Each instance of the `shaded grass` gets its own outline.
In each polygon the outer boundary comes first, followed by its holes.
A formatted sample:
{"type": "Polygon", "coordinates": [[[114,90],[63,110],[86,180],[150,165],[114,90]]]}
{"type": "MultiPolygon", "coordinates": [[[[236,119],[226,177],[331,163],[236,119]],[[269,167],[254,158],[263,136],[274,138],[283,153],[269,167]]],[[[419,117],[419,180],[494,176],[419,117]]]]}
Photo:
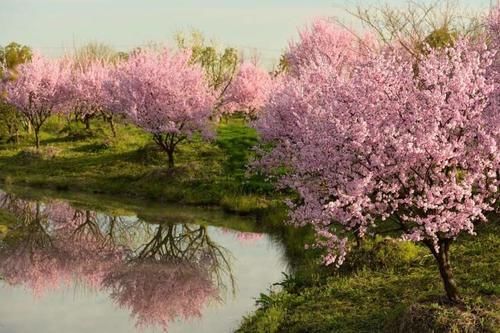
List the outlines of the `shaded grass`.
{"type": "Polygon", "coordinates": [[[248,177],[245,173],[246,166],[252,155],[252,148],[258,141],[255,131],[247,126],[243,119],[235,118],[224,124],[218,125],[216,141],[206,143],[196,136],[189,142],[182,143],[176,153],[176,169],[167,171],[167,157],[152,141],[150,135],[129,124],[118,124],[117,129],[118,134],[116,138],[109,136],[107,125],[99,121],[94,121],[90,132],[73,124],[69,132],[65,121],[57,118],[52,118],[44,127],[41,135],[43,147],[40,152],[34,153],[29,138],[16,145],[0,143],[0,181],[11,184],[63,190],[79,191],[135,197],[166,202],[175,202],[198,205],[218,205],[229,211],[248,214],[268,207],[274,203],[270,198],[273,187],[257,176],[248,177]]]}
{"type": "Polygon", "coordinates": [[[307,280],[289,276],[282,284],[283,290],[274,290],[258,299],[259,308],[254,314],[244,319],[239,332],[427,332],[498,332],[500,325],[500,265],[498,261],[500,253],[500,227],[496,221],[481,227],[477,237],[464,236],[451,247],[452,262],[459,287],[466,305],[461,308],[451,307],[442,302],[444,291],[434,259],[424,247],[408,243],[401,243],[402,248],[392,248],[394,244],[383,244],[384,240],[379,240],[351,254],[349,259],[356,263],[336,272],[323,268],[319,278],[311,279],[312,274],[307,274],[307,280]]]}
{"type": "MultiPolygon", "coordinates": [[[[75,209],[94,211],[107,216],[136,217],[147,223],[156,224],[196,224],[206,226],[215,226],[243,232],[263,232],[263,226],[256,224],[254,216],[241,216],[227,213],[216,207],[199,207],[146,201],[136,198],[130,198],[80,192],[65,192],[46,189],[36,189],[29,187],[21,187],[11,186],[6,189],[9,194],[13,194],[16,198],[47,203],[61,200],[70,203],[75,209]]],[[[0,229],[6,228],[11,224],[18,222],[16,217],[8,212],[0,209],[0,229]]]]}

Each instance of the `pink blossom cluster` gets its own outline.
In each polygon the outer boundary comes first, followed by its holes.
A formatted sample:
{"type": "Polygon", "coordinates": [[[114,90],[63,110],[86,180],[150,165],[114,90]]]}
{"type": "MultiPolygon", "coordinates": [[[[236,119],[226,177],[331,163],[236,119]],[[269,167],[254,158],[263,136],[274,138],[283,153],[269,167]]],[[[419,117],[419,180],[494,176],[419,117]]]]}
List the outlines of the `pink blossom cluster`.
{"type": "Polygon", "coordinates": [[[368,34],[361,39],[352,32],[344,28],[341,28],[325,19],[316,19],[311,26],[299,31],[299,41],[290,43],[285,58],[291,75],[300,75],[300,68],[311,65],[319,65],[323,63],[327,63],[336,68],[339,73],[343,73],[360,58],[364,57],[368,51],[376,46],[376,41],[372,36],[368,34]]]}
{"type": "Polygon", "coordinates": [[[253,118],[257,116],[257,114],[264,106],[266,104],[272,90],[272,85],[273,81],[270,74],[264,70],[249,62],[245,62],[240,65],[238,72],[226,91],[224,98],[224,104],[223,108],[225,113],[233,113],[239,111],[244,113],[253,118]]]}
{"type": "Polygon", "coordinates": [[[173,134],[189,136],[198,131],[207,132],[209,128],[209,119],[215,98],[206,81],[201,67],[190,63],[191,54],[186,51],[174,54],[166,50],[159,52],[151,50],[143,50],[133,54],[125,61],[119,64],[116,69],[111,71],[109,80],[105,84],[107,90],[111,96],[107,106],[115,112],[124,114],[138,126],[153,134],[173,134]]]}
{"type": "Polygon", "coordinates": [[[64,111],[67,113],[75,113],[82,118],[91,117],[104,110],[107,104],[106,102],[109,98],[107,92],[104,88],[104,84],[108,81],[109,74],[112,69],[113,64],[106,64],[98,61],[94,61],[85,65],[73,64],[73,69],[66,82],[66,89],[70,96],[69,106],[64,111]]]}
{"type": "Polygon", "coordinates": [[[5,81],[2,87],[5,93],[5,98],[7,102],[17,107],[19,111],[28,117],[42,117],[50,115],[54,111],[62,110],[66,106],[67,98],[67,90],[65,89],[66,79],[70,70],[68,62],[63,59],[57,60],[45,58],[39,54],[34,54],[31,61],[20,65],[16,67],[15,71],[10,73],[11,79],[5,81]]]}
{"type": "MultiPolygon", "coordinates": [[[[455,46],[441,50],[433,50],[418,62],[406,56],[397,48],[377,49],[362,57],[344,53],[343,48],[333,49],[327,59],[315,57],[319,51],[315,46],[309,47],[309,35],[303,34],[305,46],[298,44],[290,53],[299,52],[299,59],[318,59],[313,62],[300,65],[295,73],[287,77],[273,94],[256,126],[265,140],[274,143],[275,148],[259,162],[270,171],[279,166],[288,172],[280,180],[280,185],[296,189],[302,200],[293,205],[292,220],[297,225],[312,224],[317,232],[317,245],[329,249],[324,261],[328,264],[341,264],[345,258],[348,233],[363,237],[382,221],[389,220],[400,227],[403,239],[432,242],[436,247],[439,239],[453,239],[463,232],[474,234],[475,223],[486,220],[485,212],[492,210],[498,199],[500,164],[500,113],[487,111],[492,107],[498,109],[498,91],[489,76],[495,50],[481,48],[465,39],[457,41],[455,46]]],[[[318,41],[332,33],[320,22],[312,26],[326,36],[315,36],[318,41]]],[[[340,31],[339,40],[346,43],[340,31]]]]}

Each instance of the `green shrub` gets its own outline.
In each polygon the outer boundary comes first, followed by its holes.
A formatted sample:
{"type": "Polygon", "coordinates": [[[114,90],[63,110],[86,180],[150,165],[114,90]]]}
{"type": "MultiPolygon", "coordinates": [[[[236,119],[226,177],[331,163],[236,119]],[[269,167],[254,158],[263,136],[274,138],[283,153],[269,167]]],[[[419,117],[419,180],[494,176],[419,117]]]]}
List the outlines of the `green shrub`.
{"type": "Polygon", "coordinates": [[[398,319],[391,323],[386,328],[387,332],[396,333],[491,333],[497,332],[500,327],[500,322],[490,314],[479,306],[475,305],[473,310],[464,307],[462,308],[454,306],[452,307],[435,303],[429,304],[413,304],[404,311],[398,319]]]}

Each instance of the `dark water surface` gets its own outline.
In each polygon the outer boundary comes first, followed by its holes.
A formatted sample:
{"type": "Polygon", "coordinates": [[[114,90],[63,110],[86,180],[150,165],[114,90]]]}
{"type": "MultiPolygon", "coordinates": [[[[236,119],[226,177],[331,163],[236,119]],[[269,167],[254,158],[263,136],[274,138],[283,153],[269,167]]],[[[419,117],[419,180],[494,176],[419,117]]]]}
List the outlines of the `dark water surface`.
{"type": "Polygon", "coordinates": [[[0,332],[10,333],[79,332],[232,332],[243,317],[254,309],[256,297],[273,283],[280,280],[287,267],[283,246],[274,236],[260,232],[254,219],[227,215],[217,210],[178,206],[139,204],[119,204],[96,197],[53,199],[51,195],[27,193],[21,195],[0,191],[0,332]]]}

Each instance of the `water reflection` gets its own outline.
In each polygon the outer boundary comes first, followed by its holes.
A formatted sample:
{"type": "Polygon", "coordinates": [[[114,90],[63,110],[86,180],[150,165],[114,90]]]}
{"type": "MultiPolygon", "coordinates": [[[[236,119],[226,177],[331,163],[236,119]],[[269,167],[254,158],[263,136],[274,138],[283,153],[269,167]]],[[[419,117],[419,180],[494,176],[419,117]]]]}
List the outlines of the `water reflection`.
{"type": "MultiPolygon", "coordinates": [[[[231,266],[232,254],[210,236],[207,225],[166,223],[152,224],[140,218],[127,216],[112,216],[87,209],[79,208],[58,200],[45,202],[25,200],[8,193],[0,192],[0,209],[16,216],[16,221],[8,226],[9,230],[0,242],[0,276],[9,286],[22,286],[39,298],[51,292],[69,287],[75,283],[86,290],[108,294],[119,307],[127,309],[139,328],[157,327],[166,332],[172,322],[201,317],[205,308],[211,304],[223,302],[224,298],[234,294],[235,282],[231,266]]],[[[238,232],[226,228],[221,231],[245,243],[258,241],[264,235],[251,232],[238,232]]]]}

